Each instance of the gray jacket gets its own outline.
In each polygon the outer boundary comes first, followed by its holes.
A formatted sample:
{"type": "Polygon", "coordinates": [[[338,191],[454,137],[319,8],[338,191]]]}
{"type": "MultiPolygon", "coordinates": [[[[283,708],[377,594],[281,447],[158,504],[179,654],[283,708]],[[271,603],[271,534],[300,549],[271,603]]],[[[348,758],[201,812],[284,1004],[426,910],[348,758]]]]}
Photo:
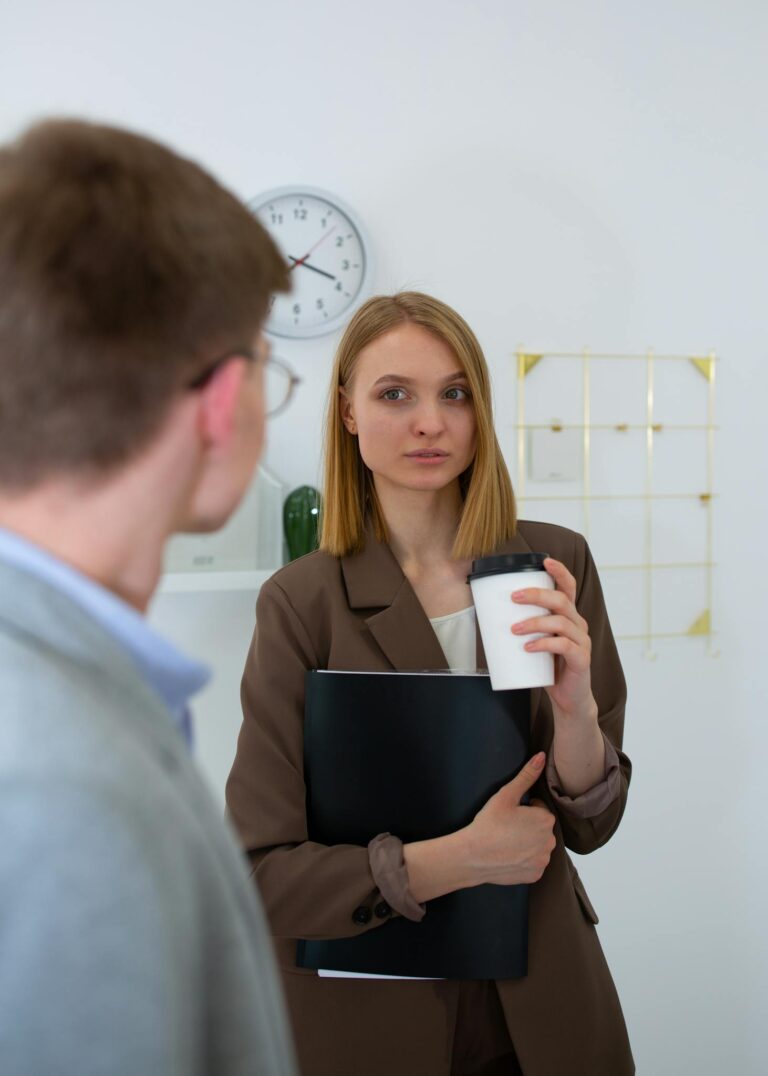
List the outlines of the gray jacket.
{"type": "Polygon", "coordinates": [[[0,563],[0,1073],[9,1076],[291,1076],[296,1072],[264,917],[238,848],[164,706],[144,682],[129,656],[71,600],[25,572],[0,563]]]}

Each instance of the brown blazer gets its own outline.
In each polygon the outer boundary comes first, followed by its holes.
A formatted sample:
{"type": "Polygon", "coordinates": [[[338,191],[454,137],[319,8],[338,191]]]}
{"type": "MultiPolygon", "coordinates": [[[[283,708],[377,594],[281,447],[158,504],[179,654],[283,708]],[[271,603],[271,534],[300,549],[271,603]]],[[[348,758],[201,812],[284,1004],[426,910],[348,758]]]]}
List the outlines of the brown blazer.
{"type": "MultiPolygon", "coordinates": [[[[295,938],[336,938],[386,926],[374,913],[366,925],[351,918],[361,905],[373,910],[380,901],[364,846],[322,846],[307,840],[303,770],[304,673],[307,669],[373,670],[446,668],[446,660],[429,620],[390,549],[370,535],[363,553],[340,559],[317,551],[281,569],[262,587],[257,604],[257,624],[242,683],[244,719],[227,791],[228,810],[249,855],[273,931],[304,1076],[445,1076],[459,983],[328,979],[295,966],[295,938]]],[[[635,1071],[620,1003],[594,927],[597,917],[565,848],[584,855],[603,845],[617,828],[625,806],[631,767],[621,748],[626,689],[593,561],[583,537],[550,524],[520,522],[516,537],[503,547],[503,552],[545,551],[568,566],[578,582],[577,606],[589,624],[593,645],[593,688],[604,734],[620,753],[614,800],[595,815],[587,798],[558,797],[543,778],[532,791],[555,812],[557,844],[543,877],[530,891],[529,975],[496,983],[509,1030],[525,1076],[628,1076],[635,1071]]],[[[553,713],[545,691],[532,692],[532,752],[552,748],[553,713]]],[[[479,668],[486,665],[478,642],[479,668]]]]}

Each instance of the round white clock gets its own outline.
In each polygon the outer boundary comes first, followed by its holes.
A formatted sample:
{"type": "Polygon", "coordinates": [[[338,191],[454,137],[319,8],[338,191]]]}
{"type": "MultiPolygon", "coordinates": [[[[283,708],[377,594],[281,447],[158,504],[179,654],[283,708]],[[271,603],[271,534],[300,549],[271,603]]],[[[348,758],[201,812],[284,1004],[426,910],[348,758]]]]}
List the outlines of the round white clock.
{"type": "Polygon", "coordinates": [[[316,188],[301,186],[291,186],[268,191],[251,201],[250,208],[274,239],[290,267],[292,292],[274,296],[265,329],[271,334],[282,337],[304,338],[325,334],[338,328],[348,319],[353,309],[366,297],[371,277],[370,247],[363,227],[353,211],[336,197],[316,188]]]}

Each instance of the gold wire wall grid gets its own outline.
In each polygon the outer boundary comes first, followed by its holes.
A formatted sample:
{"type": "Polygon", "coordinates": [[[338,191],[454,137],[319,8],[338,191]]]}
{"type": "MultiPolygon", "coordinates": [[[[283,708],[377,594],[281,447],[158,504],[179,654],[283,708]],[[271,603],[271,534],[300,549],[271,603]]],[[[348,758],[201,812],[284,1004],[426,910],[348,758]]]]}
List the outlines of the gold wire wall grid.
{"type": "MultiPolygon", "coordinates": [[[[642,631],[617,634],[617,638],[643,640],[647,657],[655,657],[651,644],[654,639],[691,636],[707,638],[708,652],[713,655],[712,609],[714,481],[714,394],[717,357],[713,351],[706,355],[658,354],[652,349],[636,354],[597,353],[585,348],[577,352],[534,352],[521,349],[517,350],[517,500],[526,506],[526,515],[530,517],[532,503],[559,502],[565,511],[568,502],[580,506],[580,529],[591,542],[594,523],[593,516],[601,502],[621,510],[623,501],[629,511],[632,503],[642,508],[642,556],[623,562],[598,564],[601,573],[640,573],[642,580],[642,631]],[[561,434],[575,430],[581,458],[580,493],[528,493],[529,439],[535,430],[561,434]],[[593,485],[596,446],[595,434],[640,435],[643,441],[644,473],[641,492],[596,492],[593,485]],[[580,414],[571,416],[572,420],[526,421],[526,384],[538,379],[554,388],[546,372],[554,359],[581,364],[580,378],[581,396],[580,414]],[[662,503],[698,502],[705,514],[704,555],[697,559],[665,558],[655,559],[654,524],[662,503]],[[687,434],[704,432],[703,488],[661,491],[655,487],[658,474],[657,445],[664,434],[687,434]],[[669,581],[668,571],[698,569],[704,576],[700,607],[686,629],[681,631],[661,630],[656,623],[654,603],[654,579],[669,581]],[[706,398],[702,403],[702,422],[661,421],[658,413],[657,380],[667,364],[687,364],[695,379],[704,378],[706,398]],[[618,371],[637,370],[637,364],[644,364],[644,377],[635,379],[635,393],[643,398],[631,401],[637,412],[633,420],[593,421],[593,377],[608,362],[618,371]]],[[[633,387],[628,382],[625,394],[610,403],[626,406],[633,387]]],[[[572,388],[578,383],[574,372],[572,388]]]]}

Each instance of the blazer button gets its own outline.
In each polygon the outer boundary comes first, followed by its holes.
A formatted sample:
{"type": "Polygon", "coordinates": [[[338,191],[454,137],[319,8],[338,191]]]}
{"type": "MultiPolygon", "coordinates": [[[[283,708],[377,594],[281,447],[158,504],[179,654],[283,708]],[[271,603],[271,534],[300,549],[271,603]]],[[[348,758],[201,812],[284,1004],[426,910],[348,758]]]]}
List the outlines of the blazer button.
{"type": "Polygon", "coordinates": [[[377,904],[374,910],[376,917],[380,919],[387,918],[391,913],[391,908],[386,901],[382,901],[377,904]]]}
{"type": "Polygon", "coordinates": [[[352,918],[353,922],[359,925],[365,925],[369,923],[371,919],[371,912],[369,908],[365,906],[359,906],[353,911],[352,918]]]}

